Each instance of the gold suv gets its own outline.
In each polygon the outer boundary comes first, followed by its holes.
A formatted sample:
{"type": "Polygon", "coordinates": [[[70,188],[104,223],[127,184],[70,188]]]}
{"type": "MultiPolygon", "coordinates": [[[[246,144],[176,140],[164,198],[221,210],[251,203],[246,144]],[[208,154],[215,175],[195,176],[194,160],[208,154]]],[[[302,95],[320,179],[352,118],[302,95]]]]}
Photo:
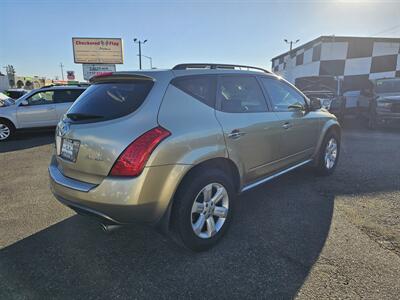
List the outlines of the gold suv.
{"type": "Polygon", "coordinates": [[[182,64],[168,70],[105,73],[91,79],[92,84],[74,103],[57,126],[56,135],[56,149],[49,168],[51,188],[58,200],[81,214],[97,217],[106,229],[113,226],[141,222],[157,225],[166,230],[183,245],[195,251],[208,249],[222,237],[230,225],[235,208],[235,201],[238,194],[303,165],[312,164],[320,174],[328,175],[333,172],[338,161],[340,146],[340,127],[335,117],[323,108],[318,100],[311,101],[290,83],[263,69],[248,66],[205,64],[182,64]]]}

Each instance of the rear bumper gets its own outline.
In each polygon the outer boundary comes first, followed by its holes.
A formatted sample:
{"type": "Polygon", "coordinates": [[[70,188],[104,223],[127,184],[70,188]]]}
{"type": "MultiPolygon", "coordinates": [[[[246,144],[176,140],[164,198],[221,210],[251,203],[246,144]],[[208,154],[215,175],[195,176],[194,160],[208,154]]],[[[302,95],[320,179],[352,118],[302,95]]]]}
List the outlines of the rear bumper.
{"type": "Polygon", "coordinates": [[[135,178],[107,177],[98,185],[83,182],[64,176],[59,170],[54,156],[49,167],[50,187],[52,192],[60,202],[81,214],[93,216],[106,222],[117,224],[126,224],[139,222],[155,224],[159,221],[164,214],[183,175],[189,166],[185,165],[169,165],[153,167],[146,167],[141,175],[135,178]]]}

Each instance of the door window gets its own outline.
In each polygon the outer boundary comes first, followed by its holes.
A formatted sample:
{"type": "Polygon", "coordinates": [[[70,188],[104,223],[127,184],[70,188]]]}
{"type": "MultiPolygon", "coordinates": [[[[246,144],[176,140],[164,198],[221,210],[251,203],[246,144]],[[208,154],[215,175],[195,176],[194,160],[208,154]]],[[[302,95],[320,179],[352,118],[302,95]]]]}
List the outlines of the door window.
{"type": "Polygon", "coordinates": [[[288,108],[291,105],[300,104],[304,107],[306,107],[305,99],[301,94],[287,84],[275,79],[265,78],[261,78],[261,81],[267,91],[273,106],[273,110],[277,112],[287,112],[292,110],[288,108]]]}
{"type": "Polygon", "coordinates": [[[218,100],[220,104],[220,109],[225,112],[235,113],[258,112],[263,112],[267,111],[267,107],[265,99],[261,89],[255,77],[249,76],[222,76],[219,80],[219,85],[217,95],[218,100]]]}
{"type": "Polygon", "coordinates": [[[84,89],[74,89],[72,90],[55,90],[54,93],[54,101],[58,103],[69,103],[73,102],[83,93],[84,89]]]}
{"type": "Polygon", "coordinates": [[[38,105],[53,104],[54,98],[54,91],[41,91],[36,93],[27,99],[28,103],[30,106],[34,105],[38,105]]]}

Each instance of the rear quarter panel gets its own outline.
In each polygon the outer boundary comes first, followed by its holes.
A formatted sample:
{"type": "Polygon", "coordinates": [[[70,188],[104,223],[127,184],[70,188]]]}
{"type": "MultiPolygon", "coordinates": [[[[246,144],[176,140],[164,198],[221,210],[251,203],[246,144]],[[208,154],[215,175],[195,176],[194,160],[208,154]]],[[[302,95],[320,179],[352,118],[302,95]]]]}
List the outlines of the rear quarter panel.
{"type": "Polygon", "coordinates": [[[168,130],[172,133],[154,152],[148,163],[151,166],[155,165],[176,164],[195,165],[209,159],[220,157],[227,157],[225,143],[221,127],[216,119],[214,109],[204,104],[172,85],[169,85],[159,111],[158,120],[159,124],[168,130]]]}

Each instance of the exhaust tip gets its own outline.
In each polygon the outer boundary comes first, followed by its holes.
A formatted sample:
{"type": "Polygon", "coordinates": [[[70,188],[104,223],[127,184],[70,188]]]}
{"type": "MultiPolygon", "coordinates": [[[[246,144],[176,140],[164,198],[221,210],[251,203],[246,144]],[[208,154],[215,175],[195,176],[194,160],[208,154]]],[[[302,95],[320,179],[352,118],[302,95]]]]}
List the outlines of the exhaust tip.
{"type": "Polygon", "coordinates": [[[103,232],[109,233],[118,229],[123,226],[120,225],[118,225],[110,224],[112,225],[106,224],[101,223],[100,226],[103,232]]]}

